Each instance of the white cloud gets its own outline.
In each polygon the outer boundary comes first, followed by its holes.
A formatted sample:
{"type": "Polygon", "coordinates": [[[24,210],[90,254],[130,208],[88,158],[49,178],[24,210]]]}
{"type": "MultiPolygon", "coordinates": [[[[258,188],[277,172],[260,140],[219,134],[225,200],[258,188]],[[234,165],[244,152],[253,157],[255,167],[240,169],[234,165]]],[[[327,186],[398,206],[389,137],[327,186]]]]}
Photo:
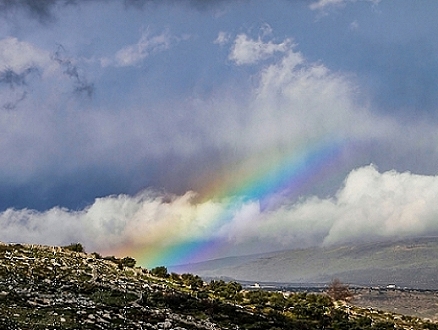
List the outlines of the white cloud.
{"type": "Polygon", "coordinates": [[[272,35],[273,34],[273,30],[272,28],[269,24],[265,23],[264,23],[260,29],[261,37],[267,37],[272,35]]]}
{"type": "Polygon", "coordinates": [[[106,66],[114,62],[118,66],[130,66],[137,65],[152,53],[159,52],[169,49],[172,41],[172,38],[168,31],[164,31],[164,32],[158,35],[152,35],[149,31],[145,31],[142,35],[138,42],[135,44],[127,46],[119,50],[115,55],[114,60],[106,59],[101,60],[103,66],[106,66]]]}
{"type": "Polygon", "coordinates": [[[312,3],[309,7],[313,10],[323,10],[331,6],[340,6],[344,5],[349,2],[365,1],[370,2],[374,4],[378,4],[381,0],[319,0],[317,1],[312,3]]]}
{"type": "Polygon", "coordinates": [[[316,2],[315,2],[310,5],[311,10],[322,9],[328,6],[339,5],[343,4],[347,1],[351,1],[349,0],[320,0],[316,2]]]}
{"type": "Polygon", "coordinates": [[[350,25],[350,30],[354,31],[359,29],[359,25],[360,26],[357,20],[354,20],[350,25]]]}
{"type": "Polygon", "coordinates": [[[7,69],[10,69],[18,73],[22,72],[28,68],[36,66],[45,68],[50,65],[50,54],[46,51],[38,48],[27,42],[20,41],[16,38],[12,37],[8,37],[0,40],[0,71],[7,69]]]}
{"type": "Polygon", "coordinates": [[[217,38],[214,41],[215,44],[218,44],[222,46],[228,43],[230,38],[230,35],[228,33],[221,31],[218,34],[217,38]]]}
{"type": "Polygon", "coordinates": [[[325,239],[325,243],[335,243],[340,241],[359,240],[372,236],[379,238],[387,238],[435,234],[438,232],[438,225],[436,221],[438,214],[438,206],[434,201],[438,193],[438,176],[425,176],[412,174],[408,172],[402,173],[391,171],[380,174],[373,165],[352,171],[345,181],[345,187],[338,192],[335,207],[334,221],[329,233],[325,239]]]}
{"type": "MultiPolygon", "coordinates": [[[[218,140],[235,146],[237,140],[244,149],[250,149],[253,155],[263,150],[291,149],[326,139],[336,139],[356,141],[375,139],[388,138],[389,132],[393,134],[400,129],[399,125],[387,118],[381,118],[371,112],[365,103],[360,104],[360,93],[353,77],[337,72],[333,72],[321,62],[308,62],[302,53],[295,51],[290,38],[276,44],[271,41],[254,40],[242,33],[235,40],[230,52],[229,58],[234,60],[237,65],[252,64],[278,53],[274,60],[261,65],[261,69],[253,76],[251,90],[246,92],[249,96],[246,104],[240,104],[237,112],[229,107],[230,99],[226,100],[228,106],[214,103],[214,107],[219,108],[227,113],[223,128],[217,125],[218,140]],[[245,116],[245,121],[239,120],[239,117],[245,116]],[[237,132],[233,135],[230,131],[237,132]]],[[[209,107],[205,103],[202,108],[209,107]]]]}
{"type": "MultiPolygon", "coordinates": [[[[211,109],[211,112],[220,111],[227,114],[217,124],[214,131],[209,132],[215,134],[219,144],[224,143],[234,147],[239,144],[243,149],[251,150],[251,156],[267,150],[292,149],[328,138],[333,139],[366,140],[376,138],[391,131],[396,124],[388,120],[372,114],[367,107],[357,102],[358,90],[354,80],[344,74],[331,71],[321,63],[317,62],[312,63],[307,61],[302,53],[295,51],[289,38],[278,44],[251,40],[245,35],[239,35],[231,49],[230,58],[234,59],[238,65],[254,63],[271,55],[278,50],[279,57],[265,65],[252,77],[251,90],[239,93],[247,98],[240,97],[242,101],[236,104],[226,97],[222,105],[220,100],[212,104],[200,102],[200,107],[211,109]],[[240,47],[248,42],[249,46],[240,47]]],[[[268,157],[263,153],[262,158],[268,157]]]]}
{"type": "Polygon", "coordinates": [[[265,43],[259,38],[256,40],[250,38],[245,34],[239,34],[236,38],[233,46],[229,55],[229,59],[234,62],[238,65],[250,64],[254,64],[258,62],[269,58],[276,53],[284,53],[290,50],[292,46],[292,42],[290,39],[286,39],[281,43],[277,44],[270,41],[265,43]]]}
{"type": "Polygon", "coordinates": [[[57,207],[44,212],[39,212],[32,210],[18,210],[8,209],[0,214],[0,225],[1,229],[0,240],[4,241],[37,243],[62,245],[71,242],[82,242],[89,248],[93,250],[102,250],[118,248],[129,244],[141,246],[166,246],[170,244],[180,243],[191,239],[210,238],[214,236],[214,229],[210,220],[222,211],[220,203],[209,201],[199,204],[193,202],[195,195],[192,191],[180,196],[172,196],[169,202],[169,196],[159,195],[148,190],[136,196],[116,195],[96,199],[94,203],[82,211],[72,211],[57,207]]]}
{"type": "Polygon", "coordinates": [[[86,209],[78,211],[56,208],[43,212],[10,209],[0,213],[0,240],[7,241],[53,244],[65,244],[80,241],[89,249],[100,251],[116,250],[128,246],[140,248],[155,246],[166,246],[198,240],[222,240],[237,253],[256,240],[263,251],[263,245],[279,248],[296,248],[305,246],[331,244],[353,241],[366,241],[436,234],[438,230],[438,206],[435,199],[438,194],[438,176],[426,176],[391,171],[379,173],[374,166],[366,166],[352,171],[346,179],[344,185],[333,198],[323,199],[311,197],[292,204],[285,204],[273,210],[261,211],[257,201],[244,202],[236,200],[232,202],[226,199],[196,202],[196,194],[190,192],[180,196],[167,196],[147,191],[132,197],[126,195],[110,196],[98,199],[86,209]]]}
{"type": "MultiPolygon", "coordinates": [[[[85,238],[84,232],[85,224],[81,217],[81,213],[71,212],[65,209],[55,208],[44,212],[38,212],[34,210],[25,209],[21,210],[8,209],[0,214],[0,221],[2,230],[1,241],[32,243],[38,243],[54,245],[61,244],[68,242],[75,242],[85,238]]],[[[88,242],[91,237],[87,237],[88,242]]]]}

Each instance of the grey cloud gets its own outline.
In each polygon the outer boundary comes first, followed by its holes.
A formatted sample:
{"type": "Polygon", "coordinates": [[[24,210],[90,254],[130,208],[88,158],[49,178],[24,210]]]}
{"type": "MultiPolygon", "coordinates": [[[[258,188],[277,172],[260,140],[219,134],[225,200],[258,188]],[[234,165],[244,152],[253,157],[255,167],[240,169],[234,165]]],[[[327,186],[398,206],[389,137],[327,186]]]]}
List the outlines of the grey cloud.
{"type": "Polygon", "coordinates": [[[80,74],[78,67],[73,61],[72,59],[67,56],[65,49],[62,45],[58,45],[58,47],[54,54],[53,53],[52,59],[58,63],[63,69],[63,73],[69,77],[73,80],[75,84],[74,91],[76,94],[80,94],[84,93],[90,98],[93,96],[95,88],[93,83],[88,82],[87,78],[82,74],[80,74]]]}
{"type": "Polygon", "coordinates": [[[438,213],[435,197],[438,190],[438,177],[417,175],[392,171],[381,173],[373,165],[352,170],[335,197],[322,199],[314,197],[283,205],[268,212],[263,212],[258,202],[234,200],[232,209],[226,199],[197,201],[197,195],[190,191],[182,195],[171,195],[148,190],[133,196],[121,194],[96,199],[93,204],[81,210],[72,210],[56,207],[46,211],[8,209],[0,213],[0,241],[23,241],[50,244],[63,244],[69,240],[81,241],[88,247],[100,251],[131,245],[141,250],[158,244],[165,246],[200,240],[215,241],[220,240],[232,248],[233,253],[242,253],[255,242],[260,242],[257,248],[263,253],[273,248],[280,249],[337,244],[354,241],[363,242],[408,237],[416,237],[438,233],[438,227],[435,220],[438,213]]]}
{"type": "MultiPolygon", "coordinates": [[[[68,6],[76,6],[87,3],[94,2],[107,2],[107,0],[90,0],[86,1],[68,0],[0,0],[0,13],[7,17],[8,15],[13,14],[17,11],[23,11],[33,18],[44,24],[55,21],[57,20],[55,9],[58,8],[68,6]]],[[[155,0],[119,0],[125,4],[126,9],[131,7],[135,8],[142,9],[148,4],[155,4],[159,5],[165,3],[186,3],[198,9],[205,9],[212,6],[216,6],[221,3],[228,2],[232,0],[188,0],[184,1],[170,0],[167,1],[163,0],[159,1],[155,0]]]]}
{"type": "Polygon", "coordinates": [[[1,106],[3,110],[11,111],[16,109],[19,103],[23,101],[27,96],[28,92],[27,87],[27,78],[34,75],[39,75],[40,73],[39,69],[34,66],[29,66],[21,72],[17,72],[10,68],[7,68],[0,72],[0,85],[8,86],[10,90],[5,93],[10,94],[8,98],[9,100],[5,101],[2,106],[1,106]]]}
{"type": "Polygon", "coordinates": [[[208,7],[215,6],[219,4],[227,2],[231,2],[231,0],[170,0],[164,1],[150,0],[124,0],[125,7],[126,6],[132,6],[138,8],[142,8],[147,4],[153,3],[157,4],[162,3],[186,3],[191,5],[199,9],[204,9],[208,7]]]}
{"type": "Polygon", "coordinates": [[[21,86],[26,85],[26,78],[32,74],[38,74],[39,72],[38,68],[33,66],[31,66],[19,73],[10,68],[6,68],[6,69],[0,72],[0,84],[4,84],[9,86],[11,89],[17,86],[21,86]]]}
{"type": "Polygon", "coordinates": [[[12,101],[9,101],[3,104],[2,108],[5,110],[10,111],[15,110],[20,102],[24,101],[27,95],[27,93],[25,90],[19,97],[12,101]]]}
{"type": "MultiPolygon", "coordinates": [[[[8,15],[13,14],[18,11],[22,11],[29,15],[30,17],[35,19],[44,24],[55,21],[57,17],[54,9],[71,5],[78,5],[82,2],[83,3],[90,2],[92,1],[62,0],[0,0],[0,13],[7,17],[8,15]]],[[[105,0],[93,0],[96,1],[107,1],[105,0]]]]}
{"type": "Polygon", "coordinates": [[[89,83],[86,81],[79,81],[77,86],[75,87],[74,92],[77,94],[86,94],[87,97],[90,98],[93,96],[95,89],[94,84],[90,83],[89,83]]]}
{"type": "MultiPolygon", "coordinates": [[[[319,10],[323,11],[331,7],[338,7],[343,6],[350,2],[352,3],[358,1],[356,0],[319,0],[312,2],[309,6],[309,8],[313,10],[319,10]]],[[[374,4],[372,5],[377,5],[381,0],[364,0],[374,4]]]]}
{"type": "Polygon", "coordinates": [[[37,0],[39,1],[31,0],[0,0],[0,12],[6,14],[12,13],[17,10],[23,10],[29,14],[32,17],[37,19],[41,22],[46,22],[51,20],[54,18],[53,15],[52,8],[58,4],[63,3],[68,3],[71,1],[47,0],[37,0]]]}

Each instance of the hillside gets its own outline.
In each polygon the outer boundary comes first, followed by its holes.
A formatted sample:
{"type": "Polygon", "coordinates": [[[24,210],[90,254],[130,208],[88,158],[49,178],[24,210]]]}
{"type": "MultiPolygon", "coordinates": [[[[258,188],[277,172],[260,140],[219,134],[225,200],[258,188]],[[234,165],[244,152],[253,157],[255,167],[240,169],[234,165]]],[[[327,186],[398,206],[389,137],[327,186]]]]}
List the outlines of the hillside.
{"type": "Polygon", "coordinates": [[[135,266],[135,260],[128,257],[121,259],[111,257],[103,258],[96,253],[88,254],[81,252],[81,246],[56,247],[0,244],[0,329],[16,330],[27,329],[171,329],[179,330],[190,329],[322,329],[362,329],[366,330],[389,329],[438,329],[438,325],[416,318],[346,305],[343,301],[334,301],[326,294],[271,292],[260,290],[244,291],[238,282],[212,281],[206,284],[198,276],[186,273],[179,275],[175,273],[168,274],[166,266],[148,270],[135,266]]]}
{"type": "Polygon", "coordinates": [[[366,286],[385,286],[390,283],[402,287],[429,289],[438,289],[438,238],[434,237],[427,238],[408,239],[400,241],[338,246],[326,248],[314,248],[302,249],[244,257],[227,258],[200,263],[171,267],[175,271],[192,272],[205,277],[218,278],[222,277],[232,279],[259,282],[297,283],[328,283],[334,278],[340,278],[343,282],[366,286]]]}

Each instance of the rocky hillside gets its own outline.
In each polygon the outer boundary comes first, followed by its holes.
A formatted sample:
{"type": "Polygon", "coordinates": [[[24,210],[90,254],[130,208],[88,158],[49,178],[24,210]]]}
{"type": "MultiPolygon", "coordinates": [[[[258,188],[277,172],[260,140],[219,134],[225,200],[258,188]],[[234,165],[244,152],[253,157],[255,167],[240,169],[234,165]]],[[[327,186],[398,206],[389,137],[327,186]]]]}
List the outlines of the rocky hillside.
{"type": "Polygon", "coordinates": [[[135,260],[128,257],[121,259],[84,253],[81,246],[56,247],[0,244],[0,329],[20,330],[25,329],[170,329],[178,330],[189,329],[332,329],[438,329],[436,324],[415,318],[356,307],[338,301],[334,302],[328,295],[255,290],[245,291],[238,282],[213,281],[205,284],[198,275],[169,273],[165,267],[158,267],[151,270],[135,267],[135,260]]]}
{"type": "Polygon", "coordinates": [[[0,329],[171,329],[213,329],[218,327],[207,319],[198,319],[162,307],[159,301],[166,295],[176,291],[169,283],[150,275],[145,269],[126,266],[132,259],[103,258],[96,254],[88,254],[71,250],[66,248],[26,245],[11,245],[1,244],[0,249],[0,329]]]}

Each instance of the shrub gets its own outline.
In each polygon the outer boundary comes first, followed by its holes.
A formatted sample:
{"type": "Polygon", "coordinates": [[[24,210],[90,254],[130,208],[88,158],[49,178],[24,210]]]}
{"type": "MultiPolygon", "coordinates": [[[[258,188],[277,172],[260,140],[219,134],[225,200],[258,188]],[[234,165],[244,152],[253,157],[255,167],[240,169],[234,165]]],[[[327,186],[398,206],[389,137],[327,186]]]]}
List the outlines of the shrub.
{"type": "Polygon", "coordinates": [[[168,272],[166,267],[164,266],[159,266],[152,269],[151,269],[150,273],[154,276],[163,278],[167,278],[168,276],[168,272]]]}
{"type": "Polygon", "coordinates": [[[328,288],[327,294],[333,299],[336,300],[344,300],[349,298],[353,295],[352,294],[348,288],[348,286],[344,284],[338,279],[334,279],[330,284],[328,288]]]}
{"type": "Polygon", "coordinates": [[[81,243],[72,243],[69,245],[61,247],[63,248],[70,251],[83,253],[86,251],[81,243]]]}
{"type": "Polygon", "coordinates": [[[99,253],[95,252],[93,252],[92,255],[97,259],[102,259],[102,257],[99,253]]]}
{"type": "Polygon", "coordinates": [[[134,258],[130,257],[125,257],[120,260],[120,263],[124,266],[131,268],[135,267],[136,263],[136,260],[134,258]]]}

